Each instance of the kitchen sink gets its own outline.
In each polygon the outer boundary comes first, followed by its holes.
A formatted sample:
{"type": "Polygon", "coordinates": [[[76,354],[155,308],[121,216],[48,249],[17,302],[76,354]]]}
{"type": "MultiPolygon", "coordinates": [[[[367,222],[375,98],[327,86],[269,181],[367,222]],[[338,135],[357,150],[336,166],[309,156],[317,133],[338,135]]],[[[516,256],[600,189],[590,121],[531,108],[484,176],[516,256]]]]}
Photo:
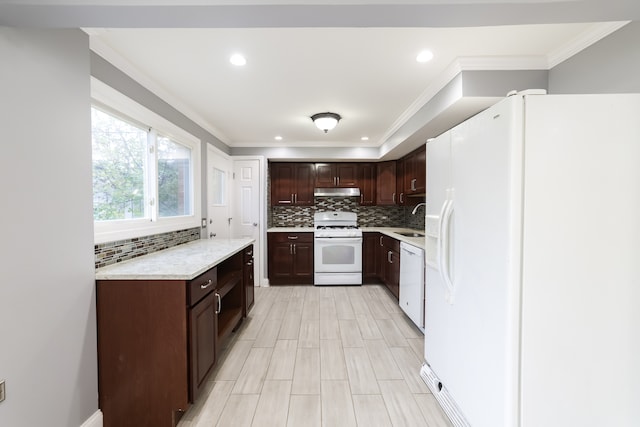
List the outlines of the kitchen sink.
{"type": "Polygon", "coordinates": [[[424,233],[412,232],[399,232],[401,233],[396,233],[403,236],[410,237],[425,237],[425,235],[424,233]]]}

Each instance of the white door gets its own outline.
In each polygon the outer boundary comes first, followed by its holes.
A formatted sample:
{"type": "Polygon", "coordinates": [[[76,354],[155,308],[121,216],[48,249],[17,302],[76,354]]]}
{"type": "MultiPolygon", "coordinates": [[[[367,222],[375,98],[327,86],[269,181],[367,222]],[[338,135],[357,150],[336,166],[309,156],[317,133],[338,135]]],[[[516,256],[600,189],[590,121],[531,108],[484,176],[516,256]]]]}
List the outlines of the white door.
{"type": "MultiPolygon", "coordinates": [[[[231,223],[231,237],[237,238],[246,237],[255,239],[254,250],[254,265],[257,272],[262,272],[263,239],[262,214],[264,210],[264,200],[261,182],[262,171],[260,159],[239,159],[233,161],[233,190],[235,201],[231,210],[233,219],[231,223]]],[[[258,273],[256,282],[258,286],[263,274],[258,273]]]]}
{"type": "Polygon", "coordinates": [[[208,208],[207,235],[211,238],[230,238],[231,232],[233,197],[232,185],[233,179],[232,163],[231,158],[213,147],[209,146],[207,150],[207,198],[208,208]]]}

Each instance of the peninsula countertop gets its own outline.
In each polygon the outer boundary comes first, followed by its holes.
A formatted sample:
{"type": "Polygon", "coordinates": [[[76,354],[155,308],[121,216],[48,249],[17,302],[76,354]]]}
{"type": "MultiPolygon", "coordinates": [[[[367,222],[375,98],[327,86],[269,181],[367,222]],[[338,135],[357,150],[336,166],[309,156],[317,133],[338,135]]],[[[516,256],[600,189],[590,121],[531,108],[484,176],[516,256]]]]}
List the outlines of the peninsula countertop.
{"type": "Polygon", "coordinates": [[[96,280],[191,280],[200,274],[217,265],[232,255],[254,243],[255,239],[247,238],[239,239],[204,239],[198,240],[111,265],[96,269],[96,280]]]}

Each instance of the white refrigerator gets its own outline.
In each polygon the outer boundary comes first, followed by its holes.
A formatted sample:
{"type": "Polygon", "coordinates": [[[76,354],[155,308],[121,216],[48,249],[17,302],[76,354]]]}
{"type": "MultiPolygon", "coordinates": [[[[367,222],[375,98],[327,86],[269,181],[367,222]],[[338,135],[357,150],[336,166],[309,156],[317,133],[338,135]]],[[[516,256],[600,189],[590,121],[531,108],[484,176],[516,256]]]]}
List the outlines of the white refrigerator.
{"type": "Polygon", "coordinates": [[[425,362],[420,373],[455,426],[482,427],[620,427],[640,425],[640,95],[517,95],[508,98],[427,143],[425,343],[425,362]]]}

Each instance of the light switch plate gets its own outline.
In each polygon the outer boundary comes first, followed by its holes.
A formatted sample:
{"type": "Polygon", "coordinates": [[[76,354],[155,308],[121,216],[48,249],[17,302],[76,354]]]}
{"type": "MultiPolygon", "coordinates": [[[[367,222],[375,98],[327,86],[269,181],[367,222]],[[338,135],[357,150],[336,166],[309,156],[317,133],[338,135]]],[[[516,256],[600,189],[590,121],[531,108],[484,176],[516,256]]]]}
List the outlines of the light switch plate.
{"type": "Polygon", "coordinates": [[[1,380],[0,383],[0,402],[4,401],[5,399],[5,380],[1,380]]]}

